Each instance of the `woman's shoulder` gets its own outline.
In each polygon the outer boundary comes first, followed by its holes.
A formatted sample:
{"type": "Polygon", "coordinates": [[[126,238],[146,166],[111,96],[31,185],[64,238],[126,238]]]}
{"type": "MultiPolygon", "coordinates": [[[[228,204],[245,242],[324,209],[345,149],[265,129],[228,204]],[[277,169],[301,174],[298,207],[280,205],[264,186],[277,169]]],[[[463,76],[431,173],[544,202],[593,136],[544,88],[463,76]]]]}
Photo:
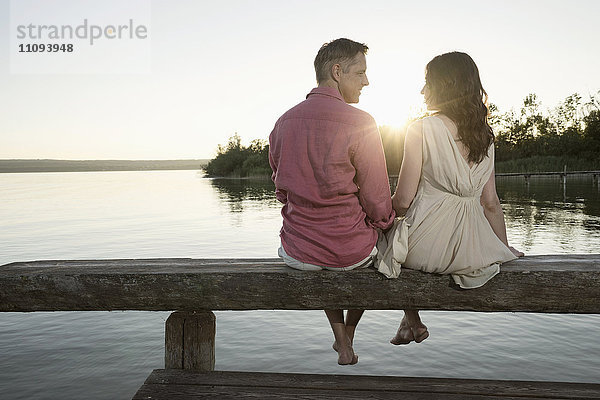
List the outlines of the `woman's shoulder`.
{"type": "Polygon", "coordinates": [[[405,148],[412,148],[412,150],[416,150],[422,147],[422,142],[424,134],[424,128],[423,130],[424,124],[423,119],[419,119],[409,124],[406,130],[405,139],[405,148]]]}
{"type": "Polygon", "coordinates": [[[422,132],[423,128],[427,122],[424,120],[426,120],[431,117],[425,117],[414,121],[409,124],[407,128],[407,135],[408,133],[409,132],[422,132]]]}
{"type": "Polygon", "coordinates": [[[435,120],[437,121],[440,118],[435,114],[431,114],[433,115],[430,115],[420,118],[418,121],[422,123],[426,122],[429,123],[435,120]]]}
{"type": "Polygon", "coordinates": [[[443,124],[440,118],[435,115],[429,115],[431,116],[424,117],[417,120],[408,125],[407,131],[407,135],[418,135],[422,137],[428,133],[426,132],[437,131],[443,124]]]}
{"type": "Polygon", "coordinates": [[[421,129],[423,129],[423,127],[438,127],[436,126],[444,125],[443,116],[439,116],[435,114],[424,117],[423,117],[413,122],[409,125],[409,128],[414,125],[414,128],[421,129]]]}
{"type": "Polygon", "coordinates": [[[409,124],[406,129],[405,138],[405,143],[418,141],[420,143],[423,137],[423,120],[419,119],[409,124]]]}

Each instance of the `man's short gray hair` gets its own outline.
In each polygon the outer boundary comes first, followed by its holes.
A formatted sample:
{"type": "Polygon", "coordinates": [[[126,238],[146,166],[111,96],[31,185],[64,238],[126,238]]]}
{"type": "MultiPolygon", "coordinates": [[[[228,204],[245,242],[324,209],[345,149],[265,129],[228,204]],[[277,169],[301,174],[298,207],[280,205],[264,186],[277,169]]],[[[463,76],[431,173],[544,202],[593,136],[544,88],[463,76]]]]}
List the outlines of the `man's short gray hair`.
{"type": "Polygon", "coordinates": [[[345,38],[340,38],[327,43],[323,44],[314,60],[314,65],[316,74],[317,84],[327,80],[330,76],[332,66],[337,63],[341,64],[345,73],[348,66],[349,66],[348,61],[352,60],[358,53],[366,54],[368,50],[368,46],[345,38]]]}

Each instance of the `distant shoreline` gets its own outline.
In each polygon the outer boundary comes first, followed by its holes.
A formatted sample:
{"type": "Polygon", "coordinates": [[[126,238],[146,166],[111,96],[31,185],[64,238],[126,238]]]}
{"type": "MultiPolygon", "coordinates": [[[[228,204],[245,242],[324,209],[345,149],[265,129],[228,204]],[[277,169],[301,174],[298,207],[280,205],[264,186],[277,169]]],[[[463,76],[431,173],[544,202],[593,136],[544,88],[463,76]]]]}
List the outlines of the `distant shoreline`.
{"type": "Polygon", "coordinates": [[[140,171],[163,170],[200,170],[208,163],[208,159],[163,160],[67,160],[45,159],[5,159],[0,161],[0,173],[25,173],[48,172],[83,172],[106,171],[140,171]]]}

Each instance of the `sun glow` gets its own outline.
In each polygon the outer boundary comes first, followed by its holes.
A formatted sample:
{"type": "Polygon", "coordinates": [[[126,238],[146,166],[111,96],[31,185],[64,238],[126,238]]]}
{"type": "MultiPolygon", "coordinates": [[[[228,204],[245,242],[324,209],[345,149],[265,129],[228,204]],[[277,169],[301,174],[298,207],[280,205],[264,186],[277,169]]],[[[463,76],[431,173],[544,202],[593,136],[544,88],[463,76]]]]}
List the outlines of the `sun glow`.
{"type": "Polygon", "coordinates": [[[378,125],[386,125],[400,128],[407,124],[410,120],[422,115],[426,108],[420,93],[423,82],[423,73],[420,69],[413,70],[409,68],[406,63],[393,54],[388,53],[377,57],[369,57],[367,73],[369,78],[370,84],[362,90],[359,107],[370,113],[375,119],[378,125]]]}
{"type": "Polygon", "coordinates": [[[426,108],[422,101],[422,98],[394,93],[386,91],[369,93],[369,96],[363,95],[358,106],[371,114],[379,127],[384,125],[396,128],[403,128],[411,121],[425,114],[426,108]]]}

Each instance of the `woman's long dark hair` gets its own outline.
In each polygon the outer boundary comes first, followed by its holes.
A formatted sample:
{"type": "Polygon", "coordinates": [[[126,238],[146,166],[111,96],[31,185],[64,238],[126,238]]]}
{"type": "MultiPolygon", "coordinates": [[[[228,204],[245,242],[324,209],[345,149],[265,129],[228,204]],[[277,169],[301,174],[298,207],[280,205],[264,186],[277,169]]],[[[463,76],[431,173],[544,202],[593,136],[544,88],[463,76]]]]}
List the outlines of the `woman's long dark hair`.
{"type": "Polygon", "coordinates": [[[431,106],[451,119],[457,126],[459,139],[469,151],[468,162],[479,163],[487,156],[488,148],[494,140],[494,134],[488,122],[487,94],[482,86],[477,66],[469,55],[459,52],[451,52],[434,57],[426,66],[426,84],[429,90],[429,102],[431,106]]]}

